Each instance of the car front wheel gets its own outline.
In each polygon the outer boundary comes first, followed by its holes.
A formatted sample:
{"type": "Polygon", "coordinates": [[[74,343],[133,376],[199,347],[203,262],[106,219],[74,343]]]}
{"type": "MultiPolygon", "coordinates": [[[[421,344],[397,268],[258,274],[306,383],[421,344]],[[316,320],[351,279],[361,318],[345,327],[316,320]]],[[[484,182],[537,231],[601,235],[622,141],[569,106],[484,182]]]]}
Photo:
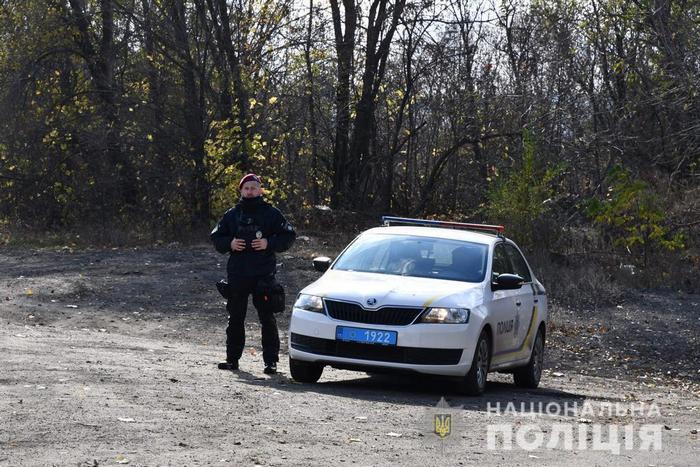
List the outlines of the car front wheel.
{"type": "Polygon", "coordinates": [[[544,336],[542,330],[539,330],[533,347],[530,360],[527,365],[516,369],[513,374],[515,386],[533,389],[538,387],[541,377],[544,360],[544,336]]]}
{"type": "Polygon", "coordinates": [[[307,383],[316,383],[321,377],[323,370],[323,366],[315,363],[292,359],[291,356],[289,359],[290,371],[292,378],[298,382],[307,383]]]}
{"type": "Polygon", "coordinates": [[[490,341],[488,333],[484,330],[480,336],[475,349],[471,367],[469,371],[461,381],[459,387],[461,393],[472,396],[477,396],[483,394],[486,386],[487,376],[490,364],[490,341]]]}

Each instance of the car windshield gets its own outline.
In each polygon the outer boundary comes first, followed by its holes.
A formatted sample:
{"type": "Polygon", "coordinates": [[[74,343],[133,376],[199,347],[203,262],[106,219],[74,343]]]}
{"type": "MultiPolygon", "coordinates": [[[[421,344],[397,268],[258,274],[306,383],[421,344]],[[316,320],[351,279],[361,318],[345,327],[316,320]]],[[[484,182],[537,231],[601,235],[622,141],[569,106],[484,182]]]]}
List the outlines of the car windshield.
{"type": "Polygon", "coordinates": [[[481,282],[485,276],[488,245],[484,244],[438,238],[403,235],[365,234],[357,238],[335,262],[333,269],[341,270],[443,279],[470,282],[481,282]]]}

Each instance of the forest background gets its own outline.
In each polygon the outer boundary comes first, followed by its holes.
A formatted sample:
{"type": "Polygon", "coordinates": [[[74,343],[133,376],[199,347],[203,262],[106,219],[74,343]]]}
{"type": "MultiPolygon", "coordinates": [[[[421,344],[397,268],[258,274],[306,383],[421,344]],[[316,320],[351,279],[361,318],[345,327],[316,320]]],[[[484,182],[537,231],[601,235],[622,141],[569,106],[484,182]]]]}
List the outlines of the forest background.
{"type": "Polygon", "coordinates": [[[700,1],[696,0],[327,0],[0,0],[0,244],[94,246],[202,240],[219,216],[238,199],[237,182],[249,170],[263,175],[268,197],[308,233],[357,232],[384,214],[506,224],[508,234],[522,245],[555,297],[569,301],[611,301],[633,288],[662,287],[697,293],[700,270],[700,1]]]}

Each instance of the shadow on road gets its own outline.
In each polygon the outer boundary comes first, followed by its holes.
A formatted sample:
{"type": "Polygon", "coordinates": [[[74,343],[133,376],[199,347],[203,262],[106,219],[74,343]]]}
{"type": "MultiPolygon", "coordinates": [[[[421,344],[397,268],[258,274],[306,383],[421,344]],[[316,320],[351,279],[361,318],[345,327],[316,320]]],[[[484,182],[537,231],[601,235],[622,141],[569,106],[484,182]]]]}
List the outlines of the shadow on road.
{"type": "Polygon", "coordinates": [[[582,404],[590,396],[544,387],[536,389],[523,389],[506,382],[489,381],[485,393],[478,397],[470,397],[461,395],[455,391],[455,381],[447,378],[418,375],[384,374],[359,376],[351,379],[324,381],[323,377],[318,384],[303,384],[293,381],[288,375],[280,373],[272,377],[262,378],[246,372],[237,372],[233,375],[241,383],[256,386],[266,386],[279,391],[298,393],[307,393],[362,400],[423,407],[434,407],[443,396],[451,406],[463,406],[464,410],[479,411],[486,411],[490,408],[499,407],[503,410],[508,404],[514,404],[519,410],[522,404],[528,408],[534,405],[533,411],[544,411],[547,404],[554,403],[560,406],[582,404]]]}

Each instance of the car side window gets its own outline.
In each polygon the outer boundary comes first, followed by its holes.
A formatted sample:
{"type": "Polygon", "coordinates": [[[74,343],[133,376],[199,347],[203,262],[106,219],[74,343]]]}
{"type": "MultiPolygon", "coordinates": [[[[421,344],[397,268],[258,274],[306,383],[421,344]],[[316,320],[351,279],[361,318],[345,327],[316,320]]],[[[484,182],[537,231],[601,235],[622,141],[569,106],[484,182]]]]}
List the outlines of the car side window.
{"type": "Polygon", "coordinates": [[[513,272],[512,268],[505,249],[504,244],[500,243],[495,246],[494,251],[492,270],[492,278],[494,278],[501,274],[508,273],[512,274],[513,272]]]}
{"type": "Polygon", "coordinates": [[[519,275],[524,278],[525,282],[531,282],[532,280],[530,272],[526,262],[521,254],[513,245],[507,244],[505,247],[506,250],[510,259],[511,264],[513,265],[514,273],[519,275]]]}

